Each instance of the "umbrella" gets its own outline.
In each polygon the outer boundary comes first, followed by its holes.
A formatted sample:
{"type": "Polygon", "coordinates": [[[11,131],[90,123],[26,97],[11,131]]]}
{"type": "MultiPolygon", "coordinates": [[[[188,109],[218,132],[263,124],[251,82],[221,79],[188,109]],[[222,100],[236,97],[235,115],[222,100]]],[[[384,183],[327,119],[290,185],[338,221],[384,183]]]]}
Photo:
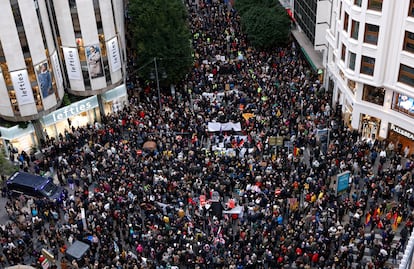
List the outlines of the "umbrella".
{"type": "Polygon", "coordinates": [[[156,149],[157,146],[155,142],[153,141],[148,141],[143,144],[143,149],[150,150],[152,151],[156,149]]]}

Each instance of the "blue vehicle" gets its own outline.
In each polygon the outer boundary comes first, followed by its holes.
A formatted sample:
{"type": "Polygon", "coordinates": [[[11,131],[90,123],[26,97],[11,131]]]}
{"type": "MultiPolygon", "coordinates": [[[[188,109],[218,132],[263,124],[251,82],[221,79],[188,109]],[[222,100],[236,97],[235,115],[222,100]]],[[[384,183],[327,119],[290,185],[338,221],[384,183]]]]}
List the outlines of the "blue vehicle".
{"type": "Polygon", "coordinates": [[[6,183],[8,191],[14,194],[21,194],[33,197],[40,198],[46,198],[52,201],[60,201],[63,197],[63,188],[54,184],[51,177],[48,178],[24,172],[19,172],[14,173],[7,181],[6,183]]]}

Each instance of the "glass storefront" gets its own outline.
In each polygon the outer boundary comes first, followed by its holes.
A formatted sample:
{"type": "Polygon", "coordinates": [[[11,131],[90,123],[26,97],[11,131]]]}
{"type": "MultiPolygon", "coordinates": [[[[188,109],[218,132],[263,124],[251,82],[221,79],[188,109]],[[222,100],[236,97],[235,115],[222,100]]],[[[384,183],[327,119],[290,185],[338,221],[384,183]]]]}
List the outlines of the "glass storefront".
{"type": "MultiPolygon", "coordinates": [[[[50,137],[57,137],[73,127],[75,128],[85,126],[88,124],[92,124],[96,121],[100,121],[101,117],[99,109],[99,105],[97,96],[92,96],[54,111],[40,119],[42,130],[44,134],[50,137]]],[[[3,145],[6,149],[6,154],[8,154],[7,148],[11,145],[11,148],[15,148],[20,152],[23,150],[29,153],[33,148],[37,147],[35,129],[31,123],[24,129],[18,127],[18,125],[8,128],[2,127],[0,126],[1,137],[0,142],[0,146],[3,145]]],[[[102,94],[103,107],[106,114],[122,110],[128,103],[127,93],[125,85],[123,84],[115,88],[102,94]]]]}
{"type": "Polygon", "coordinates": [[[374,117],[368,115],[362,114],[361,117],[360,129],[361,133],[361,138],[369,140],[373,140],[377,139],[381,120],[374,117]]]}
{"type": "Polygon", "coordinates": [[[75,128],[87,125],[88,123],[92,123],[97,120],[97,114],[99,114],[98,101],[97,96],[93,96],[57,110],[43,117],[41,121],[47,134],[51,137],[56,137],[60,134],[64,134],[65,130],[68,130],[73,127],[75,128]]]}
{"type": "Polygon", "coordinates": [[[127,93],[125,84],[124,84],[102,94],[102,97],[104,101],[104,109],[106,114],[113,112],[117,112],[123,109],[128,103],[127,93]]]}
{"type": "Polygon", "coordinates": [[[30,124],[24,129],[20,128],[17,125],[9,128],[4,127],[0,127],[1,137],[1,143],[4,147],[6,155],[7,157],[10,154],[9,149],[16,149],[18,152],[25,151],[30,154],[32,148],[36,147],[36,137],[34,129],[32,124],[30,124]]]}
{"type": "Polygon", "coordinates": [[[408,149],[408,156],[409,156],[414,153],[414,134],[394,124],[390,124],[388,138],[388,140],[393,142],[395,144],[395,148],[400,151],[400,152],[404,157],[405,153],[404,151],[407,147],[408,149]]]}

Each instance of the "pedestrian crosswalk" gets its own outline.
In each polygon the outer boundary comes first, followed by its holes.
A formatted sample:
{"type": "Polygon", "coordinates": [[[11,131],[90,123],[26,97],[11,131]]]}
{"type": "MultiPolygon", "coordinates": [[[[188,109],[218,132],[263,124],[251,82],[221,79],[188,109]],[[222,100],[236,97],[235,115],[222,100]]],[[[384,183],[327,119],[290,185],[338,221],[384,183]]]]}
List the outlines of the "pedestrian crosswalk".
{"type": "MultiPolygon", "coordinates": [[[[383,268],[393,269],[397,269],[401,259],[403,255],[403,250],[401,250],[394,259],[391,254],[392,253],[386,253],[388,254],[388,258],[386,262],[385,263],[383,268]]],[[[372,245],[369,245],[366,241],[365,243],[366,247],[364,251],[363,262],[364,260],[363,264],[367,264],[370,262],[375,263],[375,259],[378,257],[373,256],[373,252],[372,245]]],[[[401,238],[398,234],[396,234],[393,239],[392,243],[391,244],[391,249],[396,248],[401,238]]],[[[375,235],[375,239],[381,242],[382,238],[382,236],[377,232],[375,235]]],[[[352,263],[352,268],[357,268],[357,267],[359,263],[355,262],[352,263]]],[[[365,234],[365,238],[371,237],[369,232],[365,234]]],[[[357,257],[357,253],[351,255],[355,256],[353,257],[355,261],[357,257]]]]}

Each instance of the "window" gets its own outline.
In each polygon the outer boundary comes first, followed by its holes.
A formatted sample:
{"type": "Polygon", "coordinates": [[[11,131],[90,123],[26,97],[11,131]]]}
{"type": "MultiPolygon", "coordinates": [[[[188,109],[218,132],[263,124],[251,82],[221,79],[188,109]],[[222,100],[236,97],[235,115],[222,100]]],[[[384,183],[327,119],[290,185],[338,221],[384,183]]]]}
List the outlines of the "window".
{"type": "Polygon", "coordinates": [[[357,21],[352,20],[351,34],[351,38],[356,39],[358,39],[359,33],[359,22],[357,21]]]}
{"type": "Polygon", "coordinates": [[[356,82],[352,80],[348,79],[348,88],[355,94],[357,88],[356,87],[356,82]]]}
{"type": "Polygon", "coordinates": [[[345,11],[344,17],[344,21],[343,30],[347,32],[348,30],[348,26],[349,16],[345,11]]]}
{"type": "Polygon", "coordinates": [[[362,1],[363,0],[354,0],[354,5],[356,5],[360,7],[361,7],[362,1]]]}
{"type": "Polygon", "coordinates": [[[403,83],[414,87],[414,68],[401,64],[400,63],[400,67],[398,81],[403,83]]]}
{"type": "Polygon", "coordinates": [[[355,64],[356,58],[356,54],[352,52],[350,52],[349,55],[349,63],[348,67],[352,70],[355,70],[355,64]]]}
{"type": "Polygon", "coordinates": [[[414,0],[410,0],[409,9],[408,16],[413,17],[414,17],[414,0]]]}
{"type": "Polygon", "coordinates": [[[379,32],[379,26],[366,23],[365,27],[364,42],[372,44],[377,45],[379,32]]]}
{"type": "Polygon", "coordinates": [[[381,11],[382,9],[382,2],[384,1],[380,0],[368,0],[368,6],[367,8],[372,10],[381,11]]]}
{"type": "Polygon", "coordinates": [[[380,88],[369,85],[364,85],[363,90],[363,94],[362,99],[365,101],[373,103],[378,105],[383,106],[384,100],[385,92],[384,88],[380,88]]]}
{"type": "Polygon", "coordinates": [[[409,52],[414,53],[414,33],[406,31],[405,34],[403,49],[404,50],[409,52]]]}
{"type": "Polygon", "coordinates": [[[339,70],[339,74],[343,81],[344,80],[345,82],[345,76],[342,70],[340,68],[339,70]]]}
{"type": "Polygon", "coordinates": [[[376,59],[366,56],[362,56],[361,60],[361,64],[360,73],[372,76],[374,72],[375,60],[376,59]]]}
{"type": "Polygon", "coordinates": [[[346,47],[343,43],[342,45],[341,60],[344,61],[345,61],[346,51],[346,47]]]}

